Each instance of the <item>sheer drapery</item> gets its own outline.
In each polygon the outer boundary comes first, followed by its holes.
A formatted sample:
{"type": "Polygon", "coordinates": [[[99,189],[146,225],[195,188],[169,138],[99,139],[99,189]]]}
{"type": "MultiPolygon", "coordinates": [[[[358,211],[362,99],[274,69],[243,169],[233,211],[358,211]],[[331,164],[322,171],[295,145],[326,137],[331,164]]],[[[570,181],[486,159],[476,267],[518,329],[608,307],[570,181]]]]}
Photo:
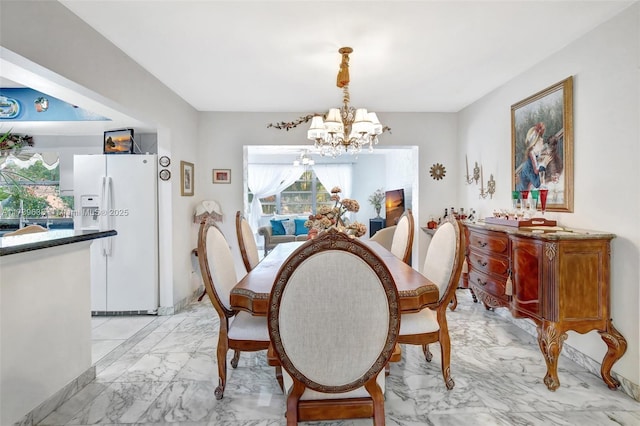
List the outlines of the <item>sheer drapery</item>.
{"type": "MultiPolygon", "coordinates": [[[[350,198],[352,189],[352,166],[349,164],[317,164],[313,166],[313,168],[316,175],[326,190],[330,192],[332,188],[338,186],[343,191],[339,194],[341,198],[350,198]]],[[[352,219],[350,212],[348,215],[350,220],[352,219]]]]}
{"type": "Polygon", "coordinates": [[[260,217],[262,214],[262,205],[259,199],[277,194],[293,184],[300,177],[304,170],[287,165],[250,164],[248,168],[248,185],[249,189],[253,194],[253,199],[250,206],[249,222],[255,233],[259,226],[260,217]]]}
{"type": "Polygon", "coordinates": [[[315,174],[327,191],[331,191],[332,188],[336,186],[340,187],[342,191],[341,198],[350,198],[352,189],[352,168],[350,164],[317,164],[313,166],[315,174]]]}

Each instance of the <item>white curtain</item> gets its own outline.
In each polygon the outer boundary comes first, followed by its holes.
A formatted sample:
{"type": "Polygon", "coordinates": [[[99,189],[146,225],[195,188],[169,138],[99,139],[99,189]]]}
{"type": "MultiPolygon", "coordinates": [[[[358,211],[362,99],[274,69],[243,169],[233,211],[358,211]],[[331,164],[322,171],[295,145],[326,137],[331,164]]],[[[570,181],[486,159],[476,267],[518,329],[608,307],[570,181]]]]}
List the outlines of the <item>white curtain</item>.
{"type": "Polygon", "coordinates": [[[340,195],[341,198],[350,198],[352,190],[352,166],[349,164],[317,164],[313,166],[315,174],[325,188],[329,191],[336,186],[340,187],[342,191],[340,195]]]}
{"type": "Polygon", "coordinates": [[[248,169],[248,185],[249,189],[253,194],[253,199],[250,207],[249,222],[255,233],[259,226],[259,220],[262,213],[262,205],[259,199],[277,194],[291,185],[300,177],[304,169],[300,168],[296,168],[290,165],[249,164],[248,169]]]}
{"type": "MultiPolygon", "coordinates": [[[[322,164],[312,166],[317,177],[325,188],[329,191],[334,187],[338,186],[343,191],[339,194],[341,199],[346,198],[351,198],[352,186],[352,166],[349,164],[322,164]]],[[[353,220],[352,213],[347,214],[349,220],[353,220]]]]}

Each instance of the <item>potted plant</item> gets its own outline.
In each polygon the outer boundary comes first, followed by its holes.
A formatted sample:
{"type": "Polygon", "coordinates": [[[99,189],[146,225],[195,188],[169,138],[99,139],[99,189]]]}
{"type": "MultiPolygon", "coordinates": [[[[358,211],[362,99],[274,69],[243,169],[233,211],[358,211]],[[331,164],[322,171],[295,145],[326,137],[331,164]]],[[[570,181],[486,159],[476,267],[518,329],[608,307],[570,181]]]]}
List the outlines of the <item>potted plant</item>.
{"type": "Polygon", "coordinates": [[[382,188],[381,188],[379,189],[378,189],[370,196],[368,200],[375,210],[377,215],[376,218],[380,218],[380,213],[382,205],[385,199],[385,194],[382,188]]]}

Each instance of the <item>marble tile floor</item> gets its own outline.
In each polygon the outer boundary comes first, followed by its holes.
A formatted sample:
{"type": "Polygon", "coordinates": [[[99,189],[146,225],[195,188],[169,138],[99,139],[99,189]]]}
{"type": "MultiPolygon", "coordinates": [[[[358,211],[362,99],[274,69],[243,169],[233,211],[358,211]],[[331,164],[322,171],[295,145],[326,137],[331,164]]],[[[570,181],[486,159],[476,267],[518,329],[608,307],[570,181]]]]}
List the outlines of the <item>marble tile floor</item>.
{"type": "MultiPolygon", "coordinates": [[[[214,361],[218,322],[210,302],[206,299],[192,304],[184,311],[173,316],[94,319],[96,379],[43,420],[39,425],[186,425],[253,426],[284,425],[284,397],[275,381],[273,369],[266,365],[265,352],[243,353],[237,370],[230,367],[225,397],[219,402],[212,395],[217,384],[217,369],[214,361]]],[[[387,384],[385,409],[387,425],[581,425],[640,425],[640,403],[620,391],[610,391],[599,376],[593,375],[564,356],[559,363],[560,388],[555,392],[548,391],[542,381],[546,368],[534,337],[479,304],[474,304],[468,292],[459,289],[457,310],[448,314],[452,344],[451,372],[456,384],[453,390],[447,391],[442,380],[438,344],[432,345],[433,361],[427,364],[417,346],[403,346],[403,361],[392,365],[387,384]]],[[[372,425],[370,420],[304,423],[337,426],[372,425]]]]}

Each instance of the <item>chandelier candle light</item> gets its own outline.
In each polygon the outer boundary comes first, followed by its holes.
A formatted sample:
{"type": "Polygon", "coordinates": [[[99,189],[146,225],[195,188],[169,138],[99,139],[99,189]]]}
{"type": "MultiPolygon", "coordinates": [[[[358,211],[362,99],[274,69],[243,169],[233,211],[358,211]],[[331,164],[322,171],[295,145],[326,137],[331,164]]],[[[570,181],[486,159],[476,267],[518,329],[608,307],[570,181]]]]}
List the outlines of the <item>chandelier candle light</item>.
{"type": "Polygon", "coordinates": [[[378,135],[389,129],[380,123],[375,112],[369,112],[363,108],[355,108],[349,105],[350,98],[349,89],[349,54],[353,52],[352,47],[341,47],[338,52],[343,56],[337,78],[337,87],[343,88],[343,106],[339,108],[331,108],[324,119],[322,115],[313,116],[308,133],[308,139],[315,141],[315,146],[322,155],[335,157],[345,152],[356,154],[360,152],[363,146],[369,145],[369,151],[373,151],[373,145],[378,143],[378,135]]]}

